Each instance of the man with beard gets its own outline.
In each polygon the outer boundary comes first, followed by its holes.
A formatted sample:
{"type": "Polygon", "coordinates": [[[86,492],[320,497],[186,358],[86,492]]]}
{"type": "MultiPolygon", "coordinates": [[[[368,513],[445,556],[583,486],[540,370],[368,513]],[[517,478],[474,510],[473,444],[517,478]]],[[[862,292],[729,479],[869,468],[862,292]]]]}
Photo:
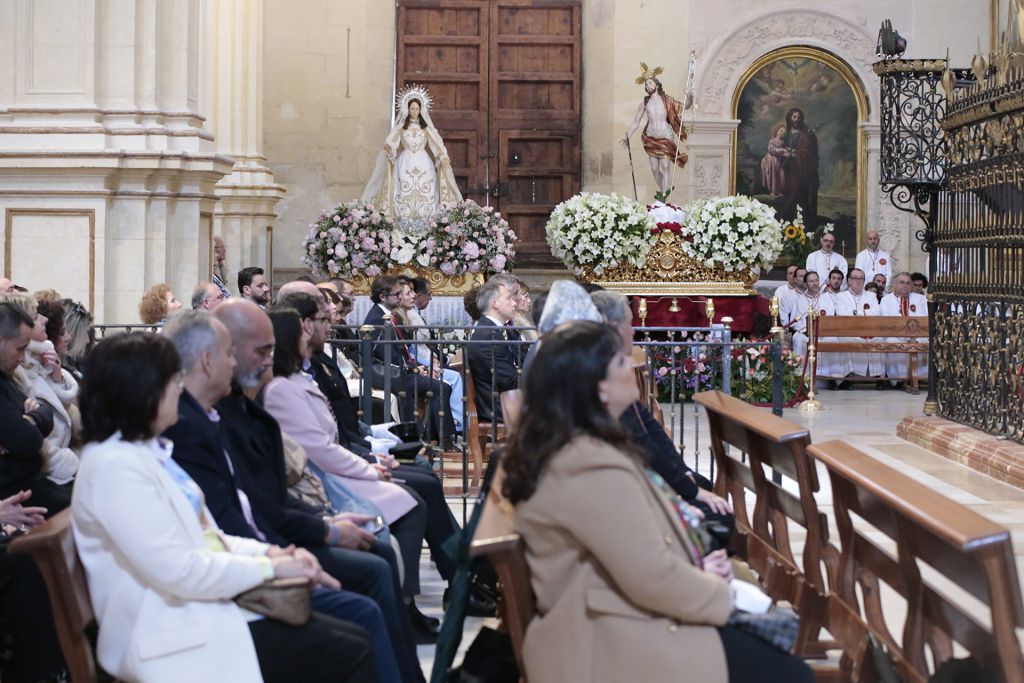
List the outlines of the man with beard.
{"type": "MultiPolygon", "coordinates": [[[[805,221],[806,230],[813,231],[817,227],[818,193],[820,181],[818,171],[819,159],[817,138],[814,131],[806,126],[803,110],[793,107],[786,113],[786,126],[785,145],[788,153],[783,162],[785,180],[783,193],[785,200],[780,215],[787,220],[796,216],[796,206],[801,207],[805,221]]],[[[828,271],[819,275],[824,276],[828,271]]]]}
{"type": "Polygon", "coordinates": [[[238,290],[241,297],[254,303],[264,310],[270,302],[270,286],[267,282],[262,268],[253,266],[242,269],[238,274],[237,278],[238,290]]]}
{"type": "Polygon", "coordinates": [[[650,165],[658,188],[662,193],[672,190],[672,164],[677,164],[681,169],[685,166],[688,156],[676,147],[687,138],[682,126],[682,113],[686,107],[680,102],[665,94],[662,84],[655,76],[662,71],[658,68],[651,72],[645,68],[643,74],[636,80],[636,84],[643,84],[647,94],[638,108],[635,116],[626,133],[623,143],[627,147],[629,140],[646,115],[647,123],[641,135],[642,142],[650,160],[650,165]]]}

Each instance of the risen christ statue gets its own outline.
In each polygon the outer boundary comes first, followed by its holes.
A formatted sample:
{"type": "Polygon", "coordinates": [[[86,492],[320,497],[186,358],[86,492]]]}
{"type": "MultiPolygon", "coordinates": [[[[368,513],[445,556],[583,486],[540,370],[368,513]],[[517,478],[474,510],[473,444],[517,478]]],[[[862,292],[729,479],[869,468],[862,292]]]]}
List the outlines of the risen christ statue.
{"type": "Polygon", "coordinates": [[[677,150],[677,145],[686,139],[686,134],[682,127],[682,114],[685,108],[682,103],[665,94],[661,83],[655,76],[649,76],[643,82],[647,95],[639,106],[634,119],[627,130],[623,144],[628,145],[629,139],[638,127],[646,115],[647,121],[641,136],[644,148],[649,157],[651,169],[656,183],[660,191],[667,193],[672,189],[672,166],[675,162],[680,168],[684,167],[688,158],[685,152],[677,150]]]}

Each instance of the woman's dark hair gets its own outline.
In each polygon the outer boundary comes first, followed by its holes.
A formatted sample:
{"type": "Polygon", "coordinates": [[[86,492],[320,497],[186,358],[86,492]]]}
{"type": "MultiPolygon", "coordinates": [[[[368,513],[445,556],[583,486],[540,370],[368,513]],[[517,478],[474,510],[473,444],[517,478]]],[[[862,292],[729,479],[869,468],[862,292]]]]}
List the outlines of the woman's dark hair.
{"type": "MultiPolygon", "coordinates": [[[[407,109],[412,107],[411,106],[414,102],[420,106],[419,125],[425,129],[429,127],[425,119],[422,114],[423,108],[422,102],[417,98],[411,98],[408,103],[407,109]]],[[[410,115],[408,113],[403,124],[403,129],[407,129],[411,121],[410,115]]]]}
{"type": "Polygon", "coordinates": [[[37,308],[38,312],[47,318],[46,331],[47,339],[51,342],[56,345],[63,334],[65,330],[65,325],[64,310],[59,300],[47,299],[38,299],[37,308]]]}
{"type": "Polygon", "coordinates": [[[474,323],[478,321],[483,316],[477,304],[477,295],[480,288],[479,286],[467,291],[463,298],[464,304],[464,310],[474,323]]]}
{"type": "Polygon", "coordinates": [[[603,323],[576,320],[563,324],[545,336],[521,385],[523,392],[523,409],[517,428],[511,436],[503,462],[506,474],[502,492],[513,504],[527,499],[534,493],[543,470],[550,458],[577,436],[590,435],[640,459],[644,457],[630,441],[628,434],[616,417],[609,414],[599,397],[598,384],[606,378],[609,364],[622,347],[621,338],[616,329],[603,323]]]}
{"type": "Polygon", "coordinates": [[[536,325],[539,321],[544,309],[548,295],[547,291],[540,293],[532,299],[531,312],[531,316],[533,324],[536,325]]]}
{"type": "Polygon", "coordinates": [[[132,333],[118,335],[104,340],[91,351],[87,359],[79,397],[83,428],[83,439],[86,443],[104,441],[119,430],[125,441],[145,440],[153,437],[152,426],[158,414],[159,405],[169,382],[174,381],[181,368],[180,358],[172,343],[160,335],[149,333],[132,333]]]}
{"type": "Polygon", "coordinates": [[[273,361],[273,375],[287,377],[300,370],[304,359],[301,351],[302,335],[302,326],[300,314],[293,308],[275,308],[268,312],[273,327],[275,342],[273,361]]]}

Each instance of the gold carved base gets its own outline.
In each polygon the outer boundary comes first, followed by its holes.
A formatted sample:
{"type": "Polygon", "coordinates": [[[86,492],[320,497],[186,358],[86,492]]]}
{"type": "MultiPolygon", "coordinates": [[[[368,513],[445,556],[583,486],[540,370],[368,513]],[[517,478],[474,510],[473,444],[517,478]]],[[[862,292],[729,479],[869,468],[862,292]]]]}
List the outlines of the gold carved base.
{"type": "Polygon", "coordinates": [[[701,262],[684,254],[681,236],[665,231],[658,235],[658,239],[642,267],[626,265],[609,268],[597,275],[590,266],[584,267],[580,275],[580,279],[597,284],[608,289],[631,295],[702,296],[748,296],[755,293],[753,286],[759,275],[748,269],[736,272],[727,272],[723,269],[707,267],[701,262]]]}
{"type": "MultiPolygon", "coordinates": [[[[436,269],[429,269],[411,265],[407,265],[394,269],[385,274],[392,276],[423,277],[430,283],[432,295],[441,296],[462,296],[470,290],[483,284],[485,280],[483,273],[471,273],[467,272],[459,275],[449,276],[436,269]]],[[[360,274],[352,277],[351,282],[357,294],[369,295],[373,277],[360,274]]]]}

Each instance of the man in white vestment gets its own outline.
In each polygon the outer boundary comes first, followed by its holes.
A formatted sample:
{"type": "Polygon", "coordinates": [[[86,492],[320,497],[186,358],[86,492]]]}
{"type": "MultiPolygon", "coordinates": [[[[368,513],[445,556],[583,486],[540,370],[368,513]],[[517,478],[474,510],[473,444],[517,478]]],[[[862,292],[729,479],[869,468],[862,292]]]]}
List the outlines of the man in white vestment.
{"type": "Polygon", "coordinates": [[[806,266],[808,272],[816,272],[821,280],[825,279],[834,268],[838,268],[842,272],[844,280],[849,267],[844,256],[834,252],[835,238],[832,233],[826,233],[820,238],[821,247],[822,248],[808,255],[806,266]]]}
{"type": "Polygon", "coordinates": [[[791,264],[787,267],[786,276],[787,283],[776,288],[774,295],[778,302],[780,313],[780,320],[781,318],[783,309],[787,306],[787,299],[796,294],[799,290],[796,283],[797,271],[800,267],[795,264],[791,264]]]}
{"type": "Polygon", "coordinates": [[[874,280],[877,274],[884,275],[886,283],[892,279],[892,259],[889,253],[880,249],[880,237],[877,230],[872,229],[866,233],[867,247],[857,255],[855,266],[864,272],[866,281],[874,280]]]}
{"type": "MultiPolygon", "coordinates": [[[[866,273],[859,268],[854,268],[849,271],[848,278],[848,289],[840,294],[837,298],[837,315],[870,317],[879,315],[879,306],[877,297],[871,292],[865,290],[866,278],[866,273]]],[[[880,377],[884,372],[884,362],[881,354],[875,353],[849,353],[850,372],[855,375],[867,377],[880,377]]],[[[876,387],[882,386],[880,380],[876,387]]]]}
{"type": "MultiPolygon", "coordinates": [[[[819,315],[838,315],[839,306],[840,290],[844,280],[843,274],[838,268],[834,268],[829,274],[828,283],[820,296],[819,315]]],[[[849,372],[849,354],[837,352],[817,353],[818,363],[817,376],[828,378],[844,378],[849,372]]],[[[832,390],[849,387],[846,382],[837,383],[835,379],[828,379],[828,388],[832,390]]],[[[835,337],[823,337],[819,336],[819,341],[840,341],[835,337]]]]}
{"type": "MultiPolygon", "coordinates": [[[[883,298],[880,305],[880,316],[927,316],[927,299],[922,295],[911,292],[912,281],[909,272],[901,272],[896,275],[893,283],[892,292],[883,298]]],[[[885,362],[887,377],[900,389],[908,375],[908,354],[888,353],[885,362]]],[[[926,354],[918,354],[918,377],[926,377],[928,371],[926,354]]],[[[895,342],[904,341],[920,341],[920,339],[892,337],[887,340],[895,342]]]]}
{"type": "Polygon", "coordinates": [[[792,348],[795,353],[802,358],[806,357],[808,342],[806,323],[809,310],[817,311],[819,315],[834,315],[834,309],[831,302],[821,295],[819,279],[817,273],[807,271],[804,276],[806,291],[800,293],[793,297],[791,308],[787,311],[788,317],[783,324],[793,331],[792,348]]]}

